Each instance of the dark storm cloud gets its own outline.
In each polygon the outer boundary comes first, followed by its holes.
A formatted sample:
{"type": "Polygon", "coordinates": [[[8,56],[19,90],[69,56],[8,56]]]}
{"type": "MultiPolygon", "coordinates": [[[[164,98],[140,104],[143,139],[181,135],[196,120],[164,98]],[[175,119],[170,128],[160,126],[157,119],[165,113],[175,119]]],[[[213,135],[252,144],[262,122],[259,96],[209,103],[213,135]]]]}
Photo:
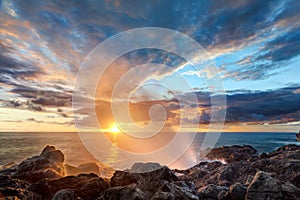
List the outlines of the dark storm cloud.
{"type": "Polygon", "coordinates": [[[268,121],[277,120],[281,119],[288,118],[292,121],[300,121],[300,116],[294,115],[296,113],[300,111],[300,93],[295,92],[300,87],[289,87],[280,89],[262,92],[245,93],[243,94],[229,95],[227,98],[228,105],[227,114],[227,121],[268,121]],[[239,117],[242,116],[242,118],[239,117]]]}
{"type": "MultiPolygon", "coordinates": [[[[238,93],[228,93],[227,98],[226,122],[229,123],[245,122],[246,123],[283,123],[296,121],[300,121],[300,103],[300,85],[297,85],[292,86],[275,90],[251,92],[246,90],[242,91],[238,91],[238,93]]],[[[199,108],[199,112],[197,118],[187,119],[183,119],[187,122],[191,123],[197,121],[201,123],[205,123],[208,122],[209,115],[211,106],[210,97],[208,93],[201,93],[197,93],[198,97],[199,105],[189,105],[190,108],[195,109],[199,108]]],[[[185,94],[186,98],[188,98],[189,94],[185,94]]]]}
{"type": "Polygon", "coordinates": [[[27,63],[23,62],[19,62],[9,57],[2,54],[1,52],[0,57],[0,82],[7,84],[11,84],[12,82],[11,80],[22,78],[22,79],[27,78],[32,78],[42,74],[44,73],[38,68],[33,66],[32,63],[28,62],[27,63]]]}
{"type": "Polygon", "coordinates": [[[72,95],[71,91],[62,90],[57,92],[55,91],[50,91],[39,89],[23,86],[17,86],[17,87],[11,90],[11,92],[15,93],[21,96],[30,100],[30,102],[46,107],[48,106],[51,107],[58,107],[71,106],[72,95]]]}
{"type": "Polygon", "coordinates": [[[280,62],[289,60],[299,55],[300,55],[300,27],[299,27],[288,32],[266,44],[264,48],[264,49],[268,52],[263,55],[258,57],[257,59],[259,60],[263,59],[264,60],[268,60],[274,62],[280,62]]]}
{"type": "Polygon", "coordinates": [[[25,101],[24,103],[24,101],[14,100],[7,100],[2,103],[1,107],[16,108],[22,109],[26,109],[34,111],[40,111],[38,112],[45,111],[45,110],[42,105],[35,104],[29,101],[25,101]]]}
{"type": "Polygon", "coordinates": [[[240,49],[255,41],[262,42],[268,38],[275,38],[258,52],[253,64],[241,65],[241,69],[229,69],[225,66],[228,74],[239,79],[260,79],[272,75],[271,71],[276,68],[283,67],[276,62],[288,60],[298,55],[299,44],[289,42],[293,39],[299,40],[299,36],[291,36],[291,40],[285,43],[281,43],[284,36],[278,34],[271,28],[276,28],[279,22],[284,22],[283,28],[288,28],[298,22],[293,19],[299,15],[300,4],[298,0],[286,1],[249,1],[236,0],[222,1],[193,1],[188,3],[179,0],[173,1],[153,1],[146,3],[139,1],[50,1],[17,1],[13,2],[16,13],[21,17],[28,19],[36,30],[57,54],[66,58],[71,56],[79,59],[75,62],[69,62],[68,70],[75,74],[81,59],[87,53],[96,45],[108,37],[125,30],[138,27],[153,26],[169,28],[186,33],[195,39],[206,48],[213,51],[229,48],[240,49]],[[69,44],[67,50],[65,43],[69,44]],[[72,51],[78,53],[73,55],[72,51]]]}

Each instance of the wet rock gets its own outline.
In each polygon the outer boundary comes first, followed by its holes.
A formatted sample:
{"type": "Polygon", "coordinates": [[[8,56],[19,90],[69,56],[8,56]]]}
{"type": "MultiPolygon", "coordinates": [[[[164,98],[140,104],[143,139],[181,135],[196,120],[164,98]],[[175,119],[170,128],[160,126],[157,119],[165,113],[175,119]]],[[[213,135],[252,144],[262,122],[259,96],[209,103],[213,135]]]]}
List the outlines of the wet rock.
{"type": "Polygon", "coordinates": [[[27,181],[32,183],[40,180],[46,178],[59,178],[64,176],[64,168],[63,166],[64,156],[61,151],[57,150],[52,146],[46,146],[40,155],[29,158],[25,160],[18,165],[13,166],[0,171],[0,174],[8,175],[13,178],[27,181]]]}
{"type": "Polygon", "coordinates": [[[126,200],[130,199],[135,200],[143,200],[147,199],[147,195],[140,189],[138,188],[136,184],[131,184],[133,185],[125,186],[121,186],[110,188],[101,193],[99,198],[96,199],[101,200],[126,200]]]}
{"type": "Polygon", "coordinates": [[[35,198],[33,193],[25,189],[17,188],[5,187],[7,188],[0,188],[0,199],[26,199],[30,200],[37,199],[39,198],[35,198]]]}
{"type": "Polygon", "coordinates": [[[252,181],[247,190],[246,199],[249,200],[255,200],[274,199],[283,199],[283,195],[281,191],[281,184],[279,180],[274,178],[270,176],[270,174],[260,171],[254,176],[254,177],[252,181]]]}
{"type": "Polygon", "coordinates": [[[236,183],[236,184],[230,186],[229,191],[230,189],[230,195],[233,200],[244,200],[245,198],[247,188],[240,183],[236,183]]]}
{"type": "Polygon", "coordinates": [[[299,133],[296,134],[296,137],[297,141],[300,141],[300,130],[299,133]]]}
{"type": "Polygon", "coordinates": [[[223,160],[228,163],[239,161],[246,160],[253,157],[257,154],[257,150],[252,147],[252,146],[247,145],[241,146],[235,145],[233,146],[224,146],[219,148],[215,148],[210,151],[206,156],[207,159],[214,160],[223,160]]]}
{"type": "Polygon", "coordinates": [[[100,171],[98,165],[95,163],[84,163],[77,166],[77,167],[67,164],[64,165],[66,175],[72,175],[87,174],[92,173],[96,174],[100,176],[100,171]]]}
{"type": "Polygon", "coordinates": [[[163,180],[172,181],[178,180],[178,179],[174,172],[169,169],[168,167],[164,166],[157,170],[149,172],[141,173],[134,173],[127,171],[116,171],[112,177],[110,181],[110,183],[112,187],[119,186],[123,186],[128,185],[133,183],[137,183],[138,181],[142,179],[146,179],[150,182],[163,179],[163,180]]]}
{"type": "Polygon", "coordinates": [[[52,200],[77,200],[76,196],[74,191],[69,189],[61,189],[63,190],[59,190],[53,197],[52,200]]]}
{"type": "Polygon", "coordinates": [[[210,184],[204,187],[200,188],[197,190],[199,198],[202,199],[208,200],[223,199],[225,198],[226,194],[229,190],[228,187],[221,186],[210,184]]]}
{"type": "Polygon", "coordinates": [[[159,169],[163,167],[164,166],[162,166],[158,163],[150,163],[152,162],[147,163],[143,163],[139,162],[140,163],[134,163],[131,168],[131,169],[124,170],[127,172],[136,173],[140,173],[151,172],[159,169]]]}
{"type": "Polygon", "coordinates": [[[29,183],[26,182],[22,180],[14,179],[6,175],[0,175],[0,198],[4,197],[8,199],[38,199],[39,197],[38,195],[33,192],[28,190],[29,183]]]}
{"type": "Polygon", "coordinates": [[[77,196],[86,199],[96,199],[102,191],[103,191],[109,188],[109,186],[108,182],[94,174],[80,174],[82,175],[74,176],[67,176],[62,178],[49,180],[42,180],[39,182],[32,184],[28,189],[40,195],[45,199],[49,199],[56,193],[60,190],[65,189],[70,189],[74,191],[76,195],[77,196]]]}
{"type": "Polygon", "coordinates": [[[293,183],[295,186],[299,187],[300,163],[299,164],[300,156],[300,146],[294,145],[288,145],[282,147],[275,151],[267,154],[263,157],[256,156],[252,157],[247,160],[236,161],[226,164],[217,161],[213,162],[203,162],[189,169],[185,170],[179,170],[175,171],[182,174],[179,178],[180,180],[191,181],[195,183],[197,189],[211,184],[229,187],[229,186],[234,184],[238,182],[245,185],[249,185],[251,183],[252,179],[258,171],[264,171],[270,173],[279,180],[293,183]]]}
{"type": "MultiPolygon", "coordinates": [[[[131,191],[135,194],[137,199],[198,199],[198,197],[193,183],[190,182],[180,181],[173,171],[167,167],[163,166],[158,169],[154,171],[141,173],[136,173],[128,172],[131,170],[123,171],[117,171],[111,179],[111,185],[113,188],[109,189],[109,192],[115,188],[123,194],[124,192],[131,191]],[[143,193],[139,192],[142,191],[143,193]]],[[[139,163],[139,168],[145,169],[149,169],[146,165],[150,165],[150,168],[154,167],[152,163],[144,164],[139,163]]],[[[102,197],[103,199],[107,195],[107,191],[102,197]]],[[[115,198],[121,198],[119,195],[115,198]]],[[[128,197],[129,200],[132,197],[128,197]]]]}
{"type": "Polygon", "coordinates": [[[294,185],[288,182],[284,182],[281,186],[282,188],[282,192],[284,199],[289,200],[295,200],[300,199],[300,189],[294,185]]]}

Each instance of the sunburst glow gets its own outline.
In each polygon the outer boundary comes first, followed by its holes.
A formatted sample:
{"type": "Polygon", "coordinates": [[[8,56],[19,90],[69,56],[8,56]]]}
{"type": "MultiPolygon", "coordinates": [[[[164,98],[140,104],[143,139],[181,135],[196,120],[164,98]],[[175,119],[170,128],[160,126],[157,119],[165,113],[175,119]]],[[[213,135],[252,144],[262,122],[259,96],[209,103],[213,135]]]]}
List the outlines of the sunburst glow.
{"type": "Polygon", "coordinates": [[[117,125],[116,125],[114,122],[109,130],[109,132],[113,133],[117,133],[121,132],[117,125]]]}

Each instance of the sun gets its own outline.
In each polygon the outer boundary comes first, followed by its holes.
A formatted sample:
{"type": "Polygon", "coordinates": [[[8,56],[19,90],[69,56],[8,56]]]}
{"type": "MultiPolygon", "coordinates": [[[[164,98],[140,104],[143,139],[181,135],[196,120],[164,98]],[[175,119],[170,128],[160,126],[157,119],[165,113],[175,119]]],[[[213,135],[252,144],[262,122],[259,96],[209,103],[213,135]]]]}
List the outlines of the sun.
{"type": "Polygon", "coordinates": [[[114,123],[111,125],[111,129],[110,127],[109,132],[113,133],[117,133],[121,132],[117,125],[114,123]]]}

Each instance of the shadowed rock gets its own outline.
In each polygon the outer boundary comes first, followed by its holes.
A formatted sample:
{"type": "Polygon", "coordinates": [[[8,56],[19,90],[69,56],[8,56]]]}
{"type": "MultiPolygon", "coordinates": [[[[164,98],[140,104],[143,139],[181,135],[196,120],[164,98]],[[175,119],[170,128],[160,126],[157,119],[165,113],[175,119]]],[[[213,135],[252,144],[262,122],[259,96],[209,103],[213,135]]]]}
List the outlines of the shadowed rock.
{"type": "Polygon", "coordinates": [[[74,191],[69,189],[61,189],[63,190],[59,190],[53,197],[52,200],[77,200],[76,196],[74,191]]]}
{"type": "Polygon", "coordinates": [[[230,194],[232,199],[235,200],[244,200],[245,198],[247,187],[246,187],[240,183],[236,183],[233,185],[231,185],[229,189],[230,189],[230,194]]]}
{"type": "Polygon", "coordinates": [[[92,173],[96,174],[100,176],[100,171],[98,165],[95,163],[84,163],[77,166],[77,167],[67,164],[64,165],[65,171],[67,175],[72,175],[87,174],[92,173]]]}
{"type": "MultiPolygon", "coordinates": [[[[116,171],[111,180],[111,186],[113,187],[101,194],[101,199],[126,199],[123,194],[131,191],[134,196],[130,196],[129,200],[130,198],[141,199],[198,199],[193,183],[183,181],[179,181],[175,173],[166,166],[163,166],[158,169],[154,171],[142,173],[137,173],[129,172],[132,170],[122,171],[116,171]],[[120,196],[113,194],[113,197],[109,198],[109,194],[116,192],[117,194],[119,190],[122,195],[120,196]]],[[[146,165],[150,165],[149,168],[153,167],[153,163],[143,164],[139,163],[139,169],[148,169],[146,165]]],[[[136,169],[137,165],[133,168],[136,169]]]]}
{"type": "MultiPolygon", "coordinates": [[[[211,200],[216,199],[220,200],[259,199],[284,199],[289,200],[300,199],[299,181],[300,169],[300,147],[296,145],[289,145],[278,148],[276,151],[270,153],[257,156],[251,147],[247,146],[237,146],[229,147],[213,150],[214,154],[213,159],[222,159],[227,160],[228,164],[217,161],[211,162],[202,162],[192,168],[184,170],[171,170],[165,166],[161,166],[156,163],[135,163],[132,168],[124,171],[116,171],[109,181],[100,177],[96,174],[82,174],[75,176],[65,176],[63,164],[64,158],[63,154],[52,146],[47,146],[40,155],[28,159],[22,162],[18,165],[8,166],[4,167],[0,172],[0,196],[9,199],[53,199],[57,200],[62,199],[137,199],[157,200],[168,199],[202,199],[211,200]],[[238,152],[233,152],[234,148],[238,152]],[[239,156],[241,160],[237,159],[239,156]]],[[[91,163],[80,165],[71,169],[75,174],[81,172],[85,173],[92,171],[99,172],[98,165],[91,163]]]]}
{"type": "Polygon", "coordinates": [[[211,184],[229,187],[229,186],[239,182],[244,185],[248,185],[252,180],[248,178],[255,176],[257,171],[264,171],[273,174],[277,179],[293,183],[295,186],[299,187],[300,163],[300,147],[296,145],[288,145],[282,147],[275,151],[265,155],[264,157],[259,156],[255,156],[250,158],[246,161],[244,160],[240,161],[236,161],[228,164],[224,164],[220,162],[203,162],[189,169],[185,170],[176,170],[184,175],[178,177],[180,180],[189,181],[193,181],[195,184],[197,189],[211,184]]]}
{"type": "Polygon", "coordinates": [[[286,182],[282,182],[275,178],[271,177],[271,175],[267,173],[260,171],[256,173],[256,174],[252,181],[247,190],[246,199],[249,200],[255,200],[274,199],[278,199],[295,200],[300,199],[300,189],[293,185],[293,184],[286,182]]]}
{"type": "Polygon", "coordinates": [[[63,168],[64,156],[60,150],[56,150],[54,146],[46,146],[40,155],[29,158],[25,160],[18,165],[0,171],[0,174],[4,174],[8,175],[13,178],[24,180],[32,183],[40,180],[46,178],[59,178],[64,176],[64,166],[63,168]]]}
{"type": "Polygon", "coordinates": [[[257,154],[257,150],[252,147],[252,146],[247,145],[241,146],[235,145],[233,146],[226,146],[212,149],[206,156],[207,159],[214,160],[223,160],[228,163],[234,162],[237,161],[247,160],[247,159],[251,158],[257,154]]]}
{"type": "Polygon", "coordinates": [[[29,190],[34,192],[40,195],[44,198],[46,199],[50,199],[54,194],[63,189],[70,189],[74,191],[76,195],[77,196],[86,199],[92,199],[90,200],[97,198],[101,192],[109,188],[109,184],[103,179],[94,174],[80,174],[82,175],[74,176],[67,176],[62,178],[50,180],[42,180],[39,182],[30,185],[29,190]]]}

